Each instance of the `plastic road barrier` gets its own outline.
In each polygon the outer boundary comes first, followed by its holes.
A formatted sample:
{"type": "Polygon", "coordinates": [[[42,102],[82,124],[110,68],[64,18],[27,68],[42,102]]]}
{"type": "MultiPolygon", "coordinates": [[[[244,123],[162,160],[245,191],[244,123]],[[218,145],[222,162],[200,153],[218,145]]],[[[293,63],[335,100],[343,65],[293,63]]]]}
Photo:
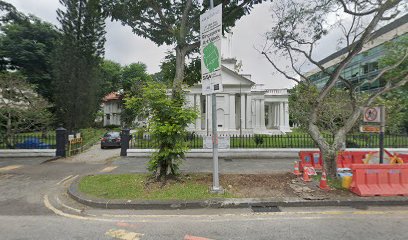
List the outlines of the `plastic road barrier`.
{"type": "Polygon", "coordinates": [[[304,171],[304,167],[312,167],[317,170],[321,170],[322,168],[322,158],[320,152],[321,151],[300,151],[299,154],[300,161],[299,164],[299,168],[302,173],[304,171]]]}
{"type": "Polygon", "coordinates": [[[408,164],[392,165],[394,164],[352,164],[351,167],[353,173],[353,177],[351,187],[351,191],[355,193],[360,196],[408,196],[408,164]]]}
{"type": "Polygon", "coordinates": [[[365,161],[363,161],[374,153],[376,153],[377,152],[361,151],[357,151],[359,152],[353,151],[342,151],[344,152],[340,152],[337,158],[337,168],[350,168],[352,164],[361,164],[365,163],[365,161]]]}

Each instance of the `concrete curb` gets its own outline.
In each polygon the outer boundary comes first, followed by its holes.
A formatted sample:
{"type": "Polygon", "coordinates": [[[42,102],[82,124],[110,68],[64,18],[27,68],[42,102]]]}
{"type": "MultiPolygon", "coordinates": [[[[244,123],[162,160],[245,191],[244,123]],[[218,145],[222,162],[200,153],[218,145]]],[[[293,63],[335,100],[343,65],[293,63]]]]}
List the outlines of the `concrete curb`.
{"type": "Polygon", "coordinates": [[[313,207],[336,206],[362,207],[367,206],[404,206],[408,205],[408,198],[404,197],[367,197],[359,199],[318,200],[306,200],[295,198],[248,198],[226,199],[216,198],[212,199],[187,201],[173,200],[166,201],[156,200],[115,200],[103,199],[89,196],[84,194],[79,191],[79,183],[82,178],[77,178],[70,186],[67,191],[68,195],[75,200],[85,205],[96,208],[109,209],[134,209],[139,210],[154,209],[158,210],[173,209],[187,209],[210,208],[239,208],[262,207],[313,207]]]}
{"type": "Polygon", "coordinates": [[[33,157],[55,157],[56,155],[56,149],[3,149],[1,150],[0,151],[0,156],[3,157],[14,158],[33,157]]]}
{"type": "MultiPolygon", "coordinates": [[[[219,149],[219,157],[224,158],[254,158],[258,159],[283,158],[298,158],[299,151],[320,151],[316,148],[307,148],[303,149],[297,148],[255,148],[251,149],[219,149]]],[[[186,153],[186,158],[212,158],[212,149],[192,149],[186,153]]],[[[127,149],[127,157],[150,157],[155,150],[153,149],[127,149]]],[[[347,148],[346,151],[378,151],[378,148],[347,148]]],[[[386,148],[391,152],[408,153],[408,148],[386,148]]]]}

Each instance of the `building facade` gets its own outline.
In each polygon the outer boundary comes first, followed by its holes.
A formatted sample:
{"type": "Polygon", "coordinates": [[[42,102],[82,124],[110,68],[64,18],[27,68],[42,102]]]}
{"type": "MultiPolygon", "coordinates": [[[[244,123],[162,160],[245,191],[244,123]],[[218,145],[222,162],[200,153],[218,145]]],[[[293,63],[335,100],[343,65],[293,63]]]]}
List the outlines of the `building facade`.
{"type": "MultiPolygon", "coordinates": [[[[241,74],[236,70],[239,64],[235,58],[222,59],[222,66],[221,70],[222,74],[223,92],[217,94],[217,129],[220,134],[280,134],[290,132],[289,117],[288,93],[287,89],[268,89],[262,84],[257,84],[251,80],[251,74],[241,74]]],[[[212,129],[212,112],[211,114],[212,99],[211,95],[202,95],[202,85],[199,83],[190,88],[187,92],[187,104],[199,110],[199,115],[194,124],[189,126],[189,130],[201,135],[207,135],[211,133],[212,129]]]]}
{"type": "Polygon", "coordinates": [[[122,106],[120,95],[119,93],[114,92],[109,94],[104,97],[102,107],[103,105],[103,114],[104,112],[103,120],[103,126],[108,126],[112,125],[121,126],[121,119],[120,117],[122,106]]]}
{"type": "MultiPolygon", "coordinates": [[[[353,58],[341,73],[342,77],[355,83],[358,83],[376,77],[381,70],[379,65],[379,61],[387,52],[385,45],[385,42],[394,41],[403,36],[407,36],[408,32],[408,14],[379,29],[373,33],[373,38],[369,43],[365,44],[361,52],[353,58]]],[[[336,66],[345,56],[348,52],[348,48],[344,48],[319,61],[319,64],[325,67],[328,71],[333,70],[336,66]]],[[[317,69],[317,68],[305,74],[311,82],[315,84],[318,88],[322,88],[330,77],[317,69]]],[[[381,79],[373,83],[362,85],[359,90],[364,91],[375,89],[383,85],[381,79]]],[[[343,83],[338,82],[336,86],[341,87],[343,83]]]]}

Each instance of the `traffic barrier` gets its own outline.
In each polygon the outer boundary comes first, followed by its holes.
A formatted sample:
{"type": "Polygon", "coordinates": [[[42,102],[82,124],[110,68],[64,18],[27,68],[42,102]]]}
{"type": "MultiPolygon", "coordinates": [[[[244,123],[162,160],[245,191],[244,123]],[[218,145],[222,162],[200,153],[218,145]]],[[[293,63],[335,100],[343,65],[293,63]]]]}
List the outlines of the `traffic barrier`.
{"type": "Polygon", "coordinates": [[[300,151],[299,154],[300,161],[299,164],[299,168],[301,172],[303,172],[305,167],[312,167],[317,170],[321,170],[322,168],[322,158],[320,152],[321,151],[300,151]]]}
{"type": "Polygon", "coordinates": [[[343,151],[339,153],[337,159],[337,168],[350,168],[352,164],[361,164],[365,163],[364,160],[368,155],[369,154],[375,153],[376,152],[362,151],[343,151]]]}
{"type": "Polygon", "coordinates": [[[297,176],[301,175],[300,171],[299,170],[299,165],[298,161],[295,161],[294,170],[294,172],[293,173],[297,176]]]}
{"type": "Polygon", "coordinates": [[[393,154],[385,149],[384,150],[384,151],[388,156],[390,159],[390,164],[398,163],[399,164],[408,163],[408,154],[403,154],[394,152],[394,154],[393,154]]]}
{"type": "Polygon", "coordinates": [[[351,186],[350,190],[360,196],[408,196],[408,165],[406,164],[397,165],[389,164],[352,164],[351,167],[353,173],[353,177],[351,186]]]}
{"type": "Polygon", "coordinates": [[[327,181],[326,172],[323,170],[320,181],[319,188],[325,190],[330,190],[330,188],[327,184],[327,181]]]}

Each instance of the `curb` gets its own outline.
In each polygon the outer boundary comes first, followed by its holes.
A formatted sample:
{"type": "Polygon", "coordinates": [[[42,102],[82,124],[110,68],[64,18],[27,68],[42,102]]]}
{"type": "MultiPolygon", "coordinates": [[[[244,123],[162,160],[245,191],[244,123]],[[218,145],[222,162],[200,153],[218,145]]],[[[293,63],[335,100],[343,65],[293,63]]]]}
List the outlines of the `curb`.
{"type": "Polygon", "coordinates": [[[68,195],[75,200],[80,203],[91,207],[105,209],[133,209],[137,210],[148,209],[157,210],[180,209],[216,208],[240,208],[263,207],[336,207],[344,206],[353,207],[378,206],[408,206],[408,198],[404,197],[397,197],[392,199],[379,197],[367,197],[359,199],[318,200],[306,200],[295,198],[247,198],[225,199],[218,198],[203,200],[182,201],[178,200],[111,200],[93,197],[84,194],[79,191],[79,182],[82,178],[82,177],[75,180],[70,186],[67,191],[68,195]]]}

